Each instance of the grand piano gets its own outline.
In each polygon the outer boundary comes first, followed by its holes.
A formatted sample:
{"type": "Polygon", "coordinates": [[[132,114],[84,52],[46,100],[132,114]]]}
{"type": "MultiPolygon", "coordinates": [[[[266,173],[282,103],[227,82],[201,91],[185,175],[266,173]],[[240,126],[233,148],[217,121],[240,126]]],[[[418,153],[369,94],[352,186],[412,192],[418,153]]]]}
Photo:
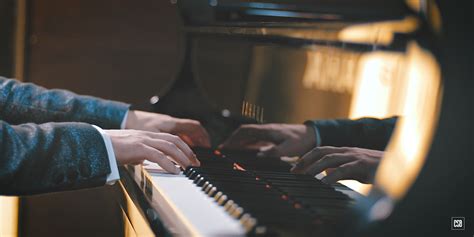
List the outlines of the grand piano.
{"type": "MultiPolygon", "coordinates": [[[[465,67],[458,66],[469,60],[450,47],[445,50],[440,46],[454,45],[451,37],[441,37],[443,28],[459,19],[451,15],[451,22],[440,19],[440,10],[454,11],[445,5],[438,5],[433,1],[315,0],[267,0],[257,1],[235,0],[171,0],[171,4],[181,18],[185,33],[182,47],[184,51],[178,76],[170,86],[162,88],[150,97],[151,110],[179,117],[193,118],[201,121],[211,135],[213,149],[194,148],[202,167],[190,167],[178,175],[169,175],[154,163],[123,167],[120,171],[122,179],[105,194],[97,196],[118,205],[117,214],[120,220],[116,231],[97,232],[103,236],[378,236],[398,236],[401,232],[423,236],[472,233],[472,226],[467,226],[465,232],[451,232],[450,217],[463,216],[472,221],[472,179],[472,159],[468,161],[465,147],[472,147],[466,134],[471,115],[458,101],[471,101],[472,82],[466,85],[455,79],[465,67]],[[257,158],[253,150],[221,150],[217,148],[239,125],[251,123],[301,123],[308,119],[375,117],[388,117],[395,115],[401,117],[376,176],[374,186],[366,186],[353,182],[344,182],[333,185],[324,184],[318,178],[290,173],[291,160],[278,157],[257,158]],[[446,167],[445,158],[449,156],[452,167],[446,167]]],[[[30,231],[24,231],[25,235],[36,235],[30,231]]]]}
{"type": "Polygon", "coordinates": [[[257,158],[254,151],[207,149],[196,148],[195,152],[202,163],[202,167],[190,167],[177,176],[167,174],[157,165],[129,166],[124,169],[122,183],[148,221],[154,234],[186,236],[336,236],[363,233],[389,216],[393,207],[405,194],[416,178],[424,162],[437,123],[442,91],[440,68],[433,48],[439,31],[437,6],[433,2],[387,1],[300,1],[180,0],[174,3],[183,21],[185,32],[185,54],[179,75],[173,85],[151,97],[150,101],[153,111],[200,120],[211,134],[213,147],[216,147],[240,125],[250,123],[300,123],[308,119],[402,116],[372,188],[351,181],[330,186],[313,177],[288,173],[292,163],[277,157],[257,158]],[[406,151],[406,141],[417,144],[417,152],[406,151]]]}

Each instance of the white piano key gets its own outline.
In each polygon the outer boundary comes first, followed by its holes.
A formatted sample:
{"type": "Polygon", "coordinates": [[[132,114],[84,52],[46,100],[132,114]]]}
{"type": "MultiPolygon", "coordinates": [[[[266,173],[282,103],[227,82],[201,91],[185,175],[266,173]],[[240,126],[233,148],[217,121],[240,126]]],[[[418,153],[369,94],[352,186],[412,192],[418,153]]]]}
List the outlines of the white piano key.
{"type": "MultiPolygon", "coordinates": [[[[147,197],[150,199],[152,207],[157,211],[160,217],[168,229],[173,235],[186,236],[245,236],[245,230],[238,220],[233,218],[224,211],[223,207],[217,205],[212,198],[208,197],[203,191],[190,180],[182,174],[176,175],[166,173],[162,168],[153,163],[144,163],[145,179],[149,178],[149,182],[145,182],[149,187],[143,187],[152,191],[152,195],[147,197]]],[[[137,166],[138,169],[143,170],[137,166]]]]}

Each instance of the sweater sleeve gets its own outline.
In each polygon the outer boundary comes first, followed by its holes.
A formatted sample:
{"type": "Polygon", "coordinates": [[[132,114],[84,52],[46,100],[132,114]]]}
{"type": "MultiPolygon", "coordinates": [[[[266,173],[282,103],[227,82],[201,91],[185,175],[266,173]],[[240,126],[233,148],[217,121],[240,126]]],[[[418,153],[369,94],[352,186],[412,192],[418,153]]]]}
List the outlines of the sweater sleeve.
{"type": "Polygon", "coordinates": [[[105,184],[107,175],[111,172],[105,144],[100,133],[89,124],[79,123],[48,123],[39,125],[35,124],[24,124],[15,126],[0,120],[0,195],[26,195],[77,189],[100,186],[105,184]]]}
{"type": "Polygon", "coordinates": [[[390,139],[398,117],[392,117],[384,119],[367,118],[363,118],[355,120],[345,119],[323,120],[314,120],[306,121],[305,124],[310,125],[314,127],[319,138],[318,145],[323,146],[336,146],[340,147],[344,146],[351,147],[358,147],[379,150],[384,150],[390,139]]]}
{"type": "Polygon", "coordinates": [[[86,96],[78,95],[66,90],[60,90],[56,89],[50,90],[44,88],[30,83],[24,83],[11,79],[0,77],[0,118],[5,121],[11,124],[33,123],[60,122],[82,122],[96,125],[105,129],[110,129],[114,128],[119,129],[129,107],[129,105],[124,103],[102,99],[90,96],[86,96]]]}

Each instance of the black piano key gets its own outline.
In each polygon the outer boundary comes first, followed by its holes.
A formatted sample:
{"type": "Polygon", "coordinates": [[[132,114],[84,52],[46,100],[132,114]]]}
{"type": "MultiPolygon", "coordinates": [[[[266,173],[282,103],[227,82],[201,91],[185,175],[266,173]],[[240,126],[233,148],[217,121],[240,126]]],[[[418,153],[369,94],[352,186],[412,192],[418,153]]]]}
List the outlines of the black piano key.
{"type": "Polygon", "coordinates": [[[274,227],[291,224],[294,228],[305,229],[312,229],[316,223],[322,223],[337,219],[339,215],[343,215],[352,203],[346,195],[335,190],[332,186],[325,184],[311,176],[291,173],[286,170],[273,169],[273,167],[283,167],[278,164],[264,164],[269,160],[261,159],[256,159],[253,153],[238,153],[226,152],[218,153],[208,150],[203,151],[195,151],[199,159],[201,155],[201,167],[189,167],[185,170],[184,174],[198,185],[202,187],[202,191],[216,200],[216,204],[224,206],[229,215],[240,220],[243,226],[248,230],[258,228],[274,227]],[[235,161],[246,170],[236,170],[233,165],[235,161]],[[266,165],[272,169],[261,169],[261,165],[266,165]]]}

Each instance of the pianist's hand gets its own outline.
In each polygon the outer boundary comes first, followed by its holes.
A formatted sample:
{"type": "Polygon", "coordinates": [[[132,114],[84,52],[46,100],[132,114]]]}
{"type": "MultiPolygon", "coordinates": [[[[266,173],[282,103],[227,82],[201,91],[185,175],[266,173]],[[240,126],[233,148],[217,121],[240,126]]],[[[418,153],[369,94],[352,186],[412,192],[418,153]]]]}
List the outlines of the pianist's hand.
{"type": "Polygon", "coordinates": [[[210,147],[210,140],[209,135],[205,129],[200,123],[199,121],[187,119],[181,119],[162,114],[131,110],[128,115],[125,126],[126,129],[132,129],[156,132],[165,132],[177,135],[183,139],[187,144],[191,146],[210,147]]]}
{"type": "Polygon", "coordinates": [[[297,124],[263,124],[261,125],[251,124],[240,126],[220,147],[223,148],[235,149],[250,148],[260,148],[259,156],[277,157],[286,156],[301,156],[316,146],[316,139],[314,129],[309,126],[297,124]]]}
{"type": "Polygon", "coordinates": [[[104,130],[110,136],[118,165],[142,163],[145,159],[159,164],[164,169],[169,172],[177,174],[181,171],[173,164],[172,160],[179,164],[180,166],[185,168],[191,165],[195,166],[199,166],[200,164],[195,155],[188,145],[177,136],[166,133],[158,133],[134,130],[104,130]]]}
{"type": "Polygon", "coordinates": [[[374,176],[379,163],[384,153],[383,151],[373,150],[351,147],[335,147],[326,146],[315,148],[303,156],[292,170],[295,173],[304,173],[312,175],[316,175],[327,169],[328,175],[321,181],[328,183],[334,183],[340,180],[349,179],[354,179],[363,183],[373,183],[374,176]]]}

